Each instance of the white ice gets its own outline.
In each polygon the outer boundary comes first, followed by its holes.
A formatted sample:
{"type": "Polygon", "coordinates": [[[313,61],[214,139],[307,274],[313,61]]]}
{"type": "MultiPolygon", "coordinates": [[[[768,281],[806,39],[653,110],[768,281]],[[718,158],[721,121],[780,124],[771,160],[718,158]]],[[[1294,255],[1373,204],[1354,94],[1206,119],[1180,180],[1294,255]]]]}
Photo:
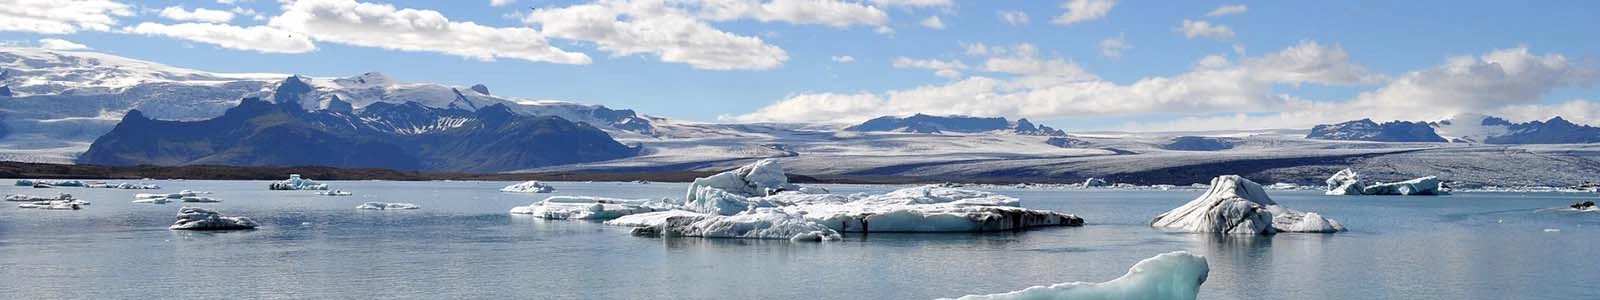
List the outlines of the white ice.
{"type": "Polygon", "coordinates": [[[753,201],[749,198],[772,195],[782,191],[792,191],[800,189],[789,183],[782,167],[776,159],[764,159],[734,170],[694,180],[688,188],[684,202],[687,209],[699,212],[730,215],[760,207],[771,207],[771,204],[760,201],[753,201]]]}
{"type": "Polygon", "coordinates": [[[4,199],[5,201],[18,202],[34,202],[45,201],[68,200],[72,200],[73,196],[71,194],[61,193],[54,196],[40,196],[21,194],[6,195],[4,199]]]}
{"type": "Polygon", "coordinates": [[[1200,233],[1216,233],[1254,235],[1265,235],[1280,232],[1307,232],[1328,233],[1344,231],[1344,227],[1335,220],[1325,218],[1315,213],[1306,213],[1278,206],[1259,184],[1236,175],[1226,175],[1212,179],[1212,188],[1194,200],[1158,216],[1151,221],[1151,226],[1200,233]]]}
{"type": "Polygon", "coordinates": [[[655,212],[635,214],[620,217],[605,222],[606,225],[630,227],[647,227],[660,226],[666,223],[668,219],[675,217],[700,217],[707,214],[682,210],[668,210],[655,212]]]}
{"type": "Polygon", "coordinates": [[[366,202],[356,207],[356,209],[371,210],[405,210],[420,209],[419,205],[408,203],[397,203],[375,202],[366,202]]]}
{"type": "Polygon", "coordinates": [[[820,242],[840,239],[839,233],[827,227],[808,220],[802,216],[769,209],[761,209],[732,216],[725,216],[704,214],[668,216],[660,219],[662,222],[653,226],[637,227],[633,230],[634,235],[665,237],[692,237],[748,239],[777,239],[801,242],[820,242]]]}
{"type": "Polygon", "coordinates": [[[1137,262],[1124,276],[1102,283],[1076,282],[1063,283],[1047,286],[1034,286],[1023,290],[1000,294],[982,295],[971,295],[959,298],[967,300],[1036,299],[1074,299],[1085,300],[1140,299],[1196,299],[1200,288],[1208,277],[1209,267],[1205,257],[1180,251],[1162,254],[1137,262]]]}
{"type": "Polygon", "coordinates": [[[1447,193],[1442,190],[1442,182],[1434,176],[1429,176],[1405,181],[1390,183],[1377,183],[1367,186],[1363,190],[1363,194],[1370,195],[1443,195],[1447,193]]]}
{"type": "Polygon", "coordinates": [[[551,193],[555,191],[554,187],[539,181],[528,181],[504,187],[500,191],[502,192],[527,193],[551,193]]]}
{"type": "Polygon", "coordinates": [[[514,207],[510,210],[510,214],[523,214],[546,219],[573,219],[602,220],[613,219],[629,215],[656,211],[665,207],[659,203],[647,200],[633,200],[599,197],[577,196],[553,196],[527,206],[514,207]]]}
{"type": "Polygon", "coordinates": [[[195,207],[182,207],[177,216],[177,222],[168,228],[172,230],[229,230],[252,229],[256,228],[258,224],[249,218],[224,216],[213,210],[195,207]]]}
{"type": "Polygon", "coordinates": [[[1346,168],[1338,172],[1326,180],[1328,190],[1324,193],[1327,195],[1360,195],[1363,193],[1364,185],[1360,183],[1358,174],[1351,169],[1346,168]]]}

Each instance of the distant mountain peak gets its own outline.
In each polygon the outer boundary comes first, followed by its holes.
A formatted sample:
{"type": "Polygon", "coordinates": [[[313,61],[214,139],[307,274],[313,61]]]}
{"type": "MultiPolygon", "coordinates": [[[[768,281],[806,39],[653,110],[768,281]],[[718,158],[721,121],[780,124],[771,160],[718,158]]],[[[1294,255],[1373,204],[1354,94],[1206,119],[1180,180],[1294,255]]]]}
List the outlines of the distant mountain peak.
{"type": "Polygon", "coordinates": [[[1395,121],[1380,123],[1375,122],[1369,118],[1333,124],[1316,125],[1305,138],[1312,139],[1364,141],[1389,142],[1448,142],[1444,138],[1437,134],[1431,124],[1419,122],[1395,121]]]}
{"type": "Polygon", "coordinates": [[[843,129],[847,131],[874,132],[941,133],[975,133],[1003,131],[1026,135],[1057,136],[1066,136],[1065,132],[1057,129],[1035,124],[1025,119],[1019,119],[1014,123],[1002,117],[978,117],[957,115],[945,116],[937,116],[919,113],[906,117],[885,116],[872,119],[843,129]]]}
{"type": "Polygon", "coordinates": [[[476,84],[472,86],[471,85],[470,90],[471,90],[478,93],[478,94],[485,95],[491,95],[490,91],[488,87],[482,84],[476,84]]]}

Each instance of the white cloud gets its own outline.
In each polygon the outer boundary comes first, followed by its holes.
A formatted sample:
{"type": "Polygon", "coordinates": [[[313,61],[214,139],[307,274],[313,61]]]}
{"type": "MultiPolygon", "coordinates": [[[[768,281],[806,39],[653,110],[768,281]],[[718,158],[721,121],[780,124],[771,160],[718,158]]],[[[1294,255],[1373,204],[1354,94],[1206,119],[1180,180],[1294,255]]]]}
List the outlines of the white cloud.
{"type": "Polygon", "coordinates": [[[134,10],[131,6],[110,0],[9,0],[0,5],[0,31],[30,32],[44,34],[71,34],[81,30],[94,31],[108,31],[118,23],[118,18],[134,16],[134,10]]]}
{"type": "Polygon", "coordinates": [[[230,4],[228,5],[234,4],[248,2],[254,1],[252,0],[217,0],[216,2],[220,4],[230,4]]]}
{"type": "Polygon", "coordinates": [[[658,55],[661,61],[687,64],[698,69],[723,70],[758,70],[776,68],[788,59],[788,54],[781,48],[767,44],[758,37],[742,36],[719,30],[704,22],[691,17],[687,11],[657,3],[627,3],[604,1],[600,3],[577,5],[559,8],[539,8],[530,13],[525,21],[540,25],[541,32],[552,37],[593,42],[599,50],[619,56],[646,54],[658,55]]]}
{"type": "Polygon", "coordinates": [[[490,0],[490,5],[494,7],[499,7],[503,6],[508,5],[515,2],[517,0],[490,0]]]}
{"type": "Polygon", "coordinates": [[[990,52],[989,47],[983,43],[979,42],[977,43],[961,43],[961,46],[963,49],[964,54],[972,56],[979,56],[988,55],[990,52]]]}
{"type": "Polygon", "coordinates": [[[918,23],[924,27],[940,30],[945,29],[945,26],[941,19],[937,16],[931,16],[918,23]]]}
{"type": "Polygon", "coordinates": [[[350,0],[301,0],[284,4],[282,14],[271,19],[268,24],[272,27],[306,36],[316,41],[404,51],[441,53],[487,61],[503,58],[566,64],[590,64],[590,58],[582,53],[568,52],[550,45],[543,34],[530,28],[484,26],[471,22],[453,22],[437,11],[399,8],[386,4],[362,3],[350,0]]]}
{"type": "Polygon", "coordinates": [[[930,59],[914,59],[906,57],[898,57],[890,64],[896,68],[909,68],[933,70],[937,76],[948,78],[956,78],[962,75],[961,71],[969,69],[970,67],[960,61],[953,60],[949,61],[945,61],[930,59]]]}
{"type": "Polygon", "coordinates": [[[1087,21],[1095,20],[1106,16],[1116,3],[1116,0],[1069,0],[1060,5],[1067,10],[1063,15],[1058,16],[1051,21],[1056,24],[1067,25],[1087,21]]]}
{"type": "Polygon", "coordinates": [[[850,63],[855,62],[855,58],[851,56],[833,56],[832,55],[831,60],[837,63],[850,63]]]}
{"type": "Polygon", "coordinates": [[[267,26],[258,26],[242,27],[225,24],[201,23],[160,24],[147,22],[124,28],[123,31],[127,33],[167,37],[208,44],[230,49],[262,52],[267,53],[304,53],[316,50],[315,46],[307,36],[267,26]]]}
{"type": "Polygon", "coordinates": [[[1132,44],[1127,43],[1123,36],[1105,39],[1099,42],[1098,47],[1102,55],[1109,58],[1121,58],[1124,50],[1133,48],[1132,44]]]}
{"type": "MultiPolygon", "coordinates": [[[[713,21],[728,21],[748,19],[764,22],[783,22],[793,24],[802,24],[823,25],[842,28],[854,25],[870,25],[881,26],[887,23],[889,17],[887,13],[876,7],[859,3],[834,0],[773,0],[763,1],[741,0],[656,0],[654,1],[636,1],[625,6],[654,10],[656,6],[674,7],[671,4],[684,4],[679,8],[691,8],[697,11],[696,18],[713,21]]],[[[644,12],[640,10],[630,10],[630,14],[644,12]]],[[[601,3],[611,2],[602,0],[601,3]]]]}
{"type": "Polygon", "coordinates": [[[1215,17],[1236,14],[1240,14],[1245,13],[1249,10],[1246,5],[1225,5],[1217,8],[1206,14],[1205,16],[1210,17],[1215,17]]]}
{"type": "MultiPolygon", "coordinates": [[[[1255,58],[1247,58],[1235,63],[1220,55],[1207,57],[1197,62],[1194,70],[1168,77],[1148,77],[1126,84],[1104,80],[1068,60],[1042,58],[1037,47],[1027,44],[1010,47],[988,47],[988,59],[976,69],[993,75],[972,76],[938,85],[928,85],[907,89],[849,94],[796,94],[760,110],[732,118],[741,121],[760,121],[851,122],[882,115],[901,115],[913,113],[952,114],[1041,118],[1119,116],[1157,113],[1186,115],[1216,113],[1270,113],[1302,108],[1336,109],[1276,92],[1273,87],[1288,84],[1314,84],[1337,85],[1370,83],[1381,78],[1351,64],[1341,48],[1307,41],[1281,51],[1255,58]],[[847,111],[839,107],[811,108],[835,103],[847,98],[856,110],[847,111]]],[[[896,64],[932,69],[960,70],[959,62],[904,59],[896,64]]]]}
{"type": "Polygon", "coordinates": [[[160,17],[176,21],[185,22],[191,21],[195,22],[216,23],[226,23],[231,21],[235,16],[234,12],[220,10],[216,10],[201,8],[196,8],[193,10],[187,10],[181,6],[170,6],[163,9],[158,13],[160,17]]]}
{"type": "Polygon", "coordinates": [[[1198,37],[1202,37],[1217,40],[1226,40],[1234,38],[1234,32],[1227,25],[1214,25],[1205,21],[1183,20],[1182,24],[1174,30],[1181,33],[1187,38],[1192,39],[1198,37]]]}
{"type": "Polygon", "coordinates": [[[997,11],[997,15],[1005,22],[1013,26],[1027,25],[1030,21],[1029,17],[1024,11],[1008,10],[997,11]]]}
{"type": "Polygon", "coordinates": [[[881,5],[890,6],[922,7],[947,7],[953,5],[952,0],[871,0],[872,3],[881,5]]]}
{"type": "Polygon", "coordinates": [[[48,38],[38,40],[39,47],[41,48],[53,50],[90,50],[91,48],[86,45],[62,39],[48,38]]]}
{"type": "Polygon", "coordinates": [[[1600,124],[1600,104],[1592,100],[1576,99],[1560,103],[1544,104],[1514,104],[1499,108],[1487,113],[1487,114],[1499,117],[1515,122],[1522,122],[1538,120],[1547,120],[1558,116],[1569,121],[1581,124],[1600,124]]]}

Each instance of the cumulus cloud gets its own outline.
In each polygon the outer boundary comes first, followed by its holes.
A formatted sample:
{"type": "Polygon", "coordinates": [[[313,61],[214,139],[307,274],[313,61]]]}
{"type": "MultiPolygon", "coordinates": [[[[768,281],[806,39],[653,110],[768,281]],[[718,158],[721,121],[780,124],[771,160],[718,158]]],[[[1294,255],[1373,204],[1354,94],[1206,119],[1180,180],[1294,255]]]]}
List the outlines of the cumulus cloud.
{"type": "Polygon", "coordinates": [[[30,32],[44,34],[69,34],[81,31],[108,31],[118,24],[118,18],[135,15],[133,7],[113,0],[10,0],[0,5],[0,31],[30,32]]]}
{"type": "Polygon", "coordinates": [[[1215,17],[1236,14],[1240,14],[1248,12],[1248,7],[1245,5],[1225,5],[1217,8],[1206,14],[1205,16],[1210,17],[1215,17]]]}
{"type": "MultiPolygon", "coordinates": [[[[1372,85],[1384,82],[1384,78],[1350,62],[1344,50],[1337,46],[1305,41],[1294,46],[1262,56],[1232,61],[1221,55],[1208,56],[1197,61],[1195,68],[1185,73],[1164,77],[1148,77],[1129,83],[1105,81],[1069,60],[1045,58],[1037,47],[1027,44],[1005,47],[987,46],[985,61],[972,71],[987,72],[942,84],[895,90],[849,94],[821,93],[794,95],[757,111],[732,118],[741,121],[784,122],[853,122],[877,116],[915,113],[1002,116],[1041,118],[1121,116],[1156,113],[1188,115],[1226,113],[1260,114],[1316,108],[1320,111],[1338,111],[1335,105],[1301,99],[1276,92],[1274,86],[1297,84],[1340,85],[1372,85]],[[856,110],[846,110],[838,107],[810,108],[839,103],[847,98],[856,110]]],[[[907,58],[896,62],[898,66],[958,70],[968,65],[957,61],[917,60],[907,58]]]]}
{"type": "Polygon", "coordinates": [[[837,63],[851,63],[855,61],[855,58],[851,56],[833,56],[832,55],[831,60],[837,63]]]}
{"type": "Polygon", "coordinates": [[[972,56],[977,56],[988,55],[990,52],[989,47],[983,43],[980,42],[976,43],[961,43],[963,50],[964,54],[972,56]]]}
{"type": "Polygon", "coordinates": [[[1024,11],[1008,10],[997,11],[997,14],[1001,20],[1013,26],[1027,25],[1030,21],[1029,17],[1024,11]]]}
{"type": "Polygon", "coordinates": [[[1127,43],[1124,37],[1120,36],[1118,37],[1105,39],[1099,42],[1098,47],[1102,56],[1110,58],[1121,58],[1124,50],[1133,48],[1132,44],[1127,43]]]}
{"type": "Polygon", "coordinates": [[[953,5],[952,0],[871,0],[872,3],[881,5],[890,6],[921,7],[947,7],[953,5]]]}
{"type": "Polygon", "coordinates": [[[1061,7],[1067,10],[1065,13],[1053,19],[1051,23],[1066,25],[1099,19],[1107,15],[1116,3],[1116,0],[1069,0],[1061,4],[1061,7]]]}
{"type": "Polygon", "coordinates": [[[214,45],[224,48],[269,53],[304,53],[316,50],[315,45],[307,36],[273,27],[261,26],[240,27],[226,24],[198,23],[159,24],[146,22],[122,29],[126,33],[165,37],[214,45]]]}
{"type": "Polygon", "coordinates": [[[960,76],[962,71],[969,69],[969,66],[960,61],[950,60],[952,61],[946,61],[930,59],[916,59],[905,57],[898,57],[890,64],[896,68],[902,68],[925,69],[935,71],[935,75],[948,78],[955,78],[960,76]]]}
{"type": "Polygon", "coordinates": [[[517,0],[490,0],[490,5],[494,7],[500,7],[508,5],[515,2],[517,0]]]}
{"type": "Polygon", "coordinates": [[[194,22],[217,23],[226,23],[232,20],[236,16],[233,12],[221,10],[216,10],[201,8],[196,8],[193,10],[187,10],[181,6],[170,6],[163,9],[158,13],[160,17],[176,21],[185,22],[190,21],[194,22]]]}
{"type": "MultiPolygon", "coordinates": [[[[824,25],[834,27],[847,27],[855,25],[872,25],[881,26],[887,23],[888,17],[887,13],[876,7],[859,3],[834,0],[778,0],[760,1],[738,0],[671,0],[663,4],[650,1],[635,1],[624,6],[648,9],[654,9],[650,6],[682,4],[677,7],[695,10],[699,18],[712,21],[728,21],[748,19],[764,22],[781,22],[796,24],[824,25]]],[[[630,10],[630,15],[649,14],[648,10],[630,10]]]]}
{"type": "Polygon", "coordinates": [[[945,29],[945,26],[941,19],[937,16],[931,16],[918,23],[924,27],[940,30],[945,29]]]}
{"type": "Polygon", "coordinates": [[[1208,38],[1216,40],[1226,40],[1234,38],[1234,33],[1231,28],[1225,25],[1215,25],[1205,21],[1183,20],[1181,24],[1175,31],[1183,34],[1186,38],[1191,39],[1199,37],[1208,38]]]}
{"type": "Polygon", "coordinates": [[[600,3],[577,5],[567,7],[535,9],[524,20],[542,26],[541,32],[552,37],[593,42],[599,50],[619,56],[650,54],[658,56],[661,61],[687,64],[697,69],[724,70],[756,70],[776,68],[789,58],[783,49],[766,43],[759,37],[743,36],[719,30],[706,23],[691,16],[688,11],[658,3],[628,3],[604,1],[600,3]]]}
{"type": "Polygon", "coordinates": [[[38,40],[38,44],[40,48],[55,50],[88,50],[92,49],[86,45],[62,39],[48,38],[38,40]]]}
{"type": "Polygon", "coordinates": [[[472,22],[454,22],[437,11],[399,8],[386,4],[363,3],[350,0],[299,0],[284,5],[282,14],[272,18],[268,24],[272,27],[306,36],[316,41],[403,51],[442,53],[480,60],[491,61],[500,58],[567,64],[588,64],[591,60],[586,54],[565,51],[549,44],[544,35],[532,28],[483,26],[472,22]]]}

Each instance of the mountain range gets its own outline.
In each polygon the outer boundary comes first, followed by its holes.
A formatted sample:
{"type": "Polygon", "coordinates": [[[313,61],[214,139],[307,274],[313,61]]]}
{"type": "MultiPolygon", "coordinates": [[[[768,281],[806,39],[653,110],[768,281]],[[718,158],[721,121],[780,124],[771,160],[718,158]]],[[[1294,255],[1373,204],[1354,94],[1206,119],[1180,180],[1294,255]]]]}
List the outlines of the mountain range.
{"type": "Polygon", "coordinates": [[[882,117],[855,124],[740,124],[706,123],[649,116],[631,110],[491,94],[491,87],[401,82],[375,72],[340,78],[310,77],[284,74],[216,73],[184,69],[100,53],[0,47],[0,85],[11,93],[0,100],[0,160],[120,165],[143,164],[315,165],[480,172],[661,172],[722,170],[762,158],[779,158],[791,172],[819,177],[901,177],[921,180],[1075,182],[1091,176],[1116,182],[1184,184],[1202,182],[1219,174],[1241,174],[1257,181],[1315,183],[1341,168],[1355,168],[1374,181],[1436,175],[1459,184],[1523,185],[1582,182],[1600,171],[1594,128],[1557,119],[1518,124],[1492,117],[1467,115],[1436,122],[1379,122],[1361,120],[1303,130],[1250,130],[1192,133],[1068,132],[1018,118],[916,115],[882,117]]]}

